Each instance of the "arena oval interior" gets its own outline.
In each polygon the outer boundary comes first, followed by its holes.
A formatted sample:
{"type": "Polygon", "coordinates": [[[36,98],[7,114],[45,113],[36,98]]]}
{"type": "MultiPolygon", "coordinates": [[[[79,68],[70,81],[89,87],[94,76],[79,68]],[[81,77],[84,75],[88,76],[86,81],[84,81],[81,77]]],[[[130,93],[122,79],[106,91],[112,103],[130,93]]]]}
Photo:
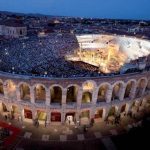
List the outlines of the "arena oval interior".
{"type": "Polygon", "coordinates": [[[130,112],[135,115],[140,112],[142,116],[144,111],[149,111],[150,107],[150,41],[127,36],[107,35],[76,35],[68,34],[64,35],[60,34],[53,34],[36,37],[30,37],[5,41],[0,47],[0,64],[0,110],[3,115],[13,113],[15,118],[21,117],[23,121],[32,123],[33,120],[37,118],[41,124],[61,124],[68,123],[73,125],[78,121],[82,124],[89,124],[93,118],[95,122],[100,122],[109,117],[114,116],[119,113],[121,117],[130,112]]]}

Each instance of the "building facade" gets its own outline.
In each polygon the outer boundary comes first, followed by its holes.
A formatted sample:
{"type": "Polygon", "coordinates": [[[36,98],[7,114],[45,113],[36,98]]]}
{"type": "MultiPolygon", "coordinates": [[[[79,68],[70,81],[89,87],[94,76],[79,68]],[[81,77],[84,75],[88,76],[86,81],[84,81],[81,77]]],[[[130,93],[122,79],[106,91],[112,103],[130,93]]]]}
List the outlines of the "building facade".
{"type": "Polygon", "coordinates": [[[73,124],[78,121],[82,124],[89,124],[92,118],[96,122],[105,120],[109,116],[114,115],[117,113],[127,113],[132,110],[135,113],[149,106],[150,96],[150,72],[144,72],[142,73],[136,73],[123,75],[111,76],[95,78],[61,78],[57,79],[53,78],[42,78],[26,76],[19,75],[3,74],[0,75],[0,111],[2,115],[8,114],[12,114],[16,118],[21,117],[23,121],[27,121],[32,123],[33,119],[38,119],[41,124],[45,123],[49,124],[56,123],[65,123],[69,120],[73,124]]]}
{"type": "Polygon", "coordinates": [[[17,38],[22,37],[27,35],[27,27],[24,26],[19,24],[1,24],[0,27],[0,35],[2,35],[8,37],[17,38]]]}

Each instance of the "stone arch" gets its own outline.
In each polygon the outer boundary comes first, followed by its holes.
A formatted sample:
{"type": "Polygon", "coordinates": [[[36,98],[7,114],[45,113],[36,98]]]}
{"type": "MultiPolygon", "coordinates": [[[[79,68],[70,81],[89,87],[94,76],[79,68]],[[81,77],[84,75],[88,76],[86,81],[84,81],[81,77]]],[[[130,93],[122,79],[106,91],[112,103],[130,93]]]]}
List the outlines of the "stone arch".
{"type": "Polygon", "coordinates": [[[46,100],[46,87],[42,84],[37,84],[34,86],[34,90],[35,102],[45,102],[46,100]]]}
{"type": "Polygon", "coordinates": [[[124,97],[125,98],[131,98],[131,97],[133,93],[133,91],[136,87],[136,80],[130,79],[132,80],[129,80],[126,84],[125,92],[124,97]]]}
{"type": "Polygon", "coordinates": [[[97,102],[105,102],[107,98],[107,95],[108,91],[111,87],[111,85],[110,84],[106,82],[106,83],[99,84],[101,85],[99,86],[98,90],[99,88],[97,98],[97,102]]]}
{"type": "Polygon", "coordinates": [[[67,93],[66,98],[66,103],[71,102],[76,102],[77,100],[78,88],[79,87],[75,85],[71,85],[67,87],[67,91],[66,95],[67,93]]]}
{"type": "Polygon", "coordinates": [[[113,86],[112,95],[111,100],[120,100],[121,98],[121,94],[123,93],[121,93],[124,86],[125,88],[125,83],[122,81],[118,81],[114,83],[113,86]]]}
{"type": "Polygon", "coordinates": [[[144,92],[148,81],[147,82],[147,78],[143,77],[144,78],[140,78],[137,83],[136,93],[136,97],[141,97],[142,96],[144,92]]]}
{"type": "Polygon", "coordinates": [[[3,95],[4,95],[4,90],[3,86],[3,82],[0,78],[0,94],[3,95]]]}
{"type": "Polygon", "coordinates": [[[7,94],[8,99],[9,98],[16,99],[16,87],[15,83],[11,80],[6,80],[4,84],[5,84],[7,92],[6,91],[7,94]]]}
{"type": "Polygon", "coordinates": [[[86,92],[83,92],[82,97],[82,103],[90,103],[92,100],[92,93],[88,91],[84,91],[86,92]]]}
{"type": "Polygon", "coordinates": [[[24,82],[20,83],[19,83],[20,97],[21,100],[30,100],[30,85],[24,82]]]}
{"type": "Polygon", "coordinates": [[[52,103],[57,103],[61,104],[62,100],[62,90],[63,88],[59,85],[52,85],[50,88],[51,104],[52,103]]]}
{"type": "Polygon", "coordinates": [[[95,81],[91,80],[89,80],[85,81],[82,85],[83,92],[84,91],[93,91],[97,86],[95,81]]]}

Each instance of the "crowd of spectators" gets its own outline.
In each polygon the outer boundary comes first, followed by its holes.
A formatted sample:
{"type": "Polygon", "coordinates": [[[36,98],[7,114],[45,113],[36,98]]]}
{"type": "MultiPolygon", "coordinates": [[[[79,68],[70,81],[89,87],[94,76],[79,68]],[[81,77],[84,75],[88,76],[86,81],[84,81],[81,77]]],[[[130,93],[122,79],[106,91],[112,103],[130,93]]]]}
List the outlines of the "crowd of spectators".
{"type": "Polygon", "coordinates": [[[0,70],[6,72],[21,74],[33,75],[37,75],[57,77],[67,77],[79,75],[80,76],[84,76],[93,72],[86,70],[79,67],[79,68],[72,63],[66,61],[64,55],[74,53],[75,50],[79,48],[77,41],[74,35],[72,34],[57,34],[53,33],[55,34],[50,34],[44,37],[32,36],[26,38],[18,39],[10,39],[2,41],[1,40],[0,49],[1,49],[0,54],[0,70]]]}
{"type": "Polygon", "coordinates": [[[69,33],[65,34],[60,34],[52,33],[43,37],[33,36],[17,39],[13,39],[1,40],[0,43],[0,70],[6,72],[10,72],[10,73],[27,75],[38,76],[59,77],[88,77],[92,76],[95,77],[105,75],[103,74],[98,72],[98,68],[89,65],[82,62],[74,63],[75,62],[70,62],[65,60],[65,55],[74,53],[79,47],[77,40],[74,34],[69,33]]]}

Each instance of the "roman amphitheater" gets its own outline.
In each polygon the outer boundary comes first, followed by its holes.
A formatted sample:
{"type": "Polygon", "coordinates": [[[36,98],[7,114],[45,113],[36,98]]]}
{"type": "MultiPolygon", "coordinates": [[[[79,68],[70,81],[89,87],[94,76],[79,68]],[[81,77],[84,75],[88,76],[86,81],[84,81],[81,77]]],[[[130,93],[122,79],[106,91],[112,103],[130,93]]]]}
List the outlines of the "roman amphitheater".
{"type": "Polygon", "coordinates": [[[82,124],[89,124],[92,118],[96,122],[100,122],[108,118],[112,119],[117,113],[121,114],[121,117],[129,112],[135,115],[141,111],[141,114],[150,109],[150,41],[125,36],[103,35],[77,35],[75,38],[70,35],[48,35],[45,37],[35,37],[16,40],[4,41],[0,46],[0,70],[0,110],[2,115],[13,115],[15,119],[21,118],[25,122],[33,122],[33,119],[38,119],[41,124],[45,123],[50,124],[60,124],[69,123],[74,124],[78,121],[82,124]]]}

